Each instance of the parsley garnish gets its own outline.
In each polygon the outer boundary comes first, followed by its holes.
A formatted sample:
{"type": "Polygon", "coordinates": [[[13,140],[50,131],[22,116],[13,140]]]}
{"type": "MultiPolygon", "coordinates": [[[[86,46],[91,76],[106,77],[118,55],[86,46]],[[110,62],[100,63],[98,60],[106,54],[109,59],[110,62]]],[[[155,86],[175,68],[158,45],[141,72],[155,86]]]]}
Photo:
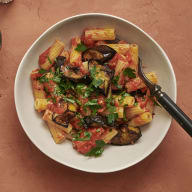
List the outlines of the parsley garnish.
{"type": "Polygon", "coordinates": [[[118,83],[120,76],[118,75],[113,77],[111,82],[119,89],[123,88],[122,87],[122,86],[118,84],[118,83]]]}
{"type": "Polygon", "coordinates": [[[89,152],[84,155],[89,156],[93,156],[97,157],[101,155],[103,153],[104,149],[104,146],[107,144],[102,140],[96,140],[95,143],[96,143],[96,147],[92,148],[89,152]]]}
{"type": "Polygon", "coordinates": [[[50,64],[52,65],[52,62],[50,58],[49,57],[48,55],[47,58],[50,64]]]}
{"type": "Polygon", "coordinates": [[[65,102],[66,101],[71,103],[75,103],[75,100],[71,98],[68,98],[64,96],[63,98],[65,102]]]}
{"type": "Polygon", "coordinates": [[[81,52],[85,51],[87,48],[83,43],[80,43],[80,45],[79,43],[75,49],[76,51],[81,52]]]}
{"type": "Polygon", "coordinates": [[[133,69],[129,67],[127,67],[123,72],[124,77],[125,76],[128,76],[130,78],[136,78],[136,74],[134,73],[137,72],[133,69]]]}
{"type": "Polygon", "coordinates": [[[38,79],[40,83],[44,83],[49,81],[47,77],[44,75],[42,76],[37,78],[37,81],[38,79]]]}
{"type": "Polygon", "coordinates": [[[95,79],[92,81],[92,85],[97,88],[101,85],[103,84],[103,80],[101,79],[95,79]]]}
{"type": "Polygon", "coordinates": [[[45,69],[39,69],[38,73],[43,74],[47,72],[45,69]]]}
{"type": "Polygon", "coordinates": [[[61,79],[62,78],[58,76],[54,76],[52,79],[54,82],[59,83],[60,83],[61,79]]]}
{"type": "Polygon", "coordinates": [[[73,136],[73,141],[89,141],[91,138],[92,134],[89,132],[85,131],[84,133],[84,137],[80,137],[80,134],[76,135],[75,136],[74,138],[73,136]]]}

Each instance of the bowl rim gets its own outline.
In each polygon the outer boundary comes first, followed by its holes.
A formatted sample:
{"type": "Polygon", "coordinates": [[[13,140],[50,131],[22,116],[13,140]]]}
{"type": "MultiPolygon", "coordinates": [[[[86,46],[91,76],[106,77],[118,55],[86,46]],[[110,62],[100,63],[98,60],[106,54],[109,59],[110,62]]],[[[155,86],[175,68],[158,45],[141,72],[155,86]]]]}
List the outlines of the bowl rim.
{"type": "Polygon", "coordinates": [[[86,172],[95,173],[107,173],[119,171],[130,167],[140,162],[149,156],[161,143],[165,137],[171,125],[172,119],[171,117],[168,127],[157,141],[155,145],[151,148],[151,150],[145,153],[139,158],[128,165],[124,165],[120,167],[109,169],[108,171],[104,170],[105,171],[99,170],[89,169],[89,170],[67,163],[53,157],[45,151],[38,146],[38,143],[31,138],[30,134],[26,128],[24,126],[24,121],[22,117],[19,112],[19,107],[17,102],[18,98],[18,94],[17,87],[18,89],[20,71],[24,64],[24,61],[31,50],[40,39],[45,35],[56,27],[56,26],[76,18],[78,18],[90,16],[102,16],[116,19],[124,22],[131,25],[132,26],[149,38],[159,49],[166,60],[168,64],[170,71],[172,75],[174,84],[173,83],[174,88],[173,97],[173,101],[176,102],[177,94],[177,87],[175,74],[171,63],[167,55],[161,46],[148,34],[135,24],[123,18],[114,15],[102,13],[82,13],[84,14],[79,14],[72,16],[66,18],[59,21],[51,26],[40,35],[32,44],[25,53],[18,67],[15,78],[14,89],[14,98],[17,115],[23,129],[27,136],[34,145],[43,153],[50,158],[59,163],[66,166],[79,170],[86,172]]]}

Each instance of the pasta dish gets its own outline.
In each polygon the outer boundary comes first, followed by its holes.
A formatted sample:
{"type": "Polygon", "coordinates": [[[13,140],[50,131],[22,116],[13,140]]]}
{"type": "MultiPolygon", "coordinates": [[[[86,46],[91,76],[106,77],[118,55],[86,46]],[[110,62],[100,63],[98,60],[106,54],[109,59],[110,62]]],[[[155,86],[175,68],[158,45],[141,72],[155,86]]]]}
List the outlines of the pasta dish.
{"type": "MultiPolygon", "coordinates": [[[[64,43],[59,40],[55,40],[39,57],[39,68],[32,71],[31,76],[35,109],[42,115],[42,119],[46,122],[49,130],[56,144],[62,143],[67,139],[71,141],[73,148],[83,155],[99,157],[107,144],[114,145],[124,145],[133,144],[142,136],[141,131],[141,127],[151,122],[154,114],[154,106],[158,104],[150,94],[149,90],[138,76],[137,68],[138,66],[138,45],[126,42],[117,38],[113,28],[94,28],[92,29],[85,29],[80,37],[75,37],[71,39],[71,48],[67,50],[64,43]]],[[[151,82],[157,83],[157,75],[153,72],[145,74],[151,82]]]]}

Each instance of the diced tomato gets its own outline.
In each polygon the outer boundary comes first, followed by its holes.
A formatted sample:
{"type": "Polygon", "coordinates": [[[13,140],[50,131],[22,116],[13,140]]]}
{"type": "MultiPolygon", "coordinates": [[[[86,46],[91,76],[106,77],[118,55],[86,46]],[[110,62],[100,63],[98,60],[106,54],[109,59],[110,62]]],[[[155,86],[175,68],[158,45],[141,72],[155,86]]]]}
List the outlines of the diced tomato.
{"type": "Polygon", "coordinates": [[[47,58],[51,47],[50,47],[42,53],[39,57],[39,65],[42,65],[44,62],[45,64],[45,62],[47,58]]]}
{"type": "MultiPolygon", "coordinates": [[[[86,141],[73,141],[72,139],[73,146],[77,151],[83,154],[85,154],[89,152],[92,148],[96,146],[96,145],[95,141],[97,140],[101,140],[101,138],[102,134],[106,131],[102,128],[101,127],[97,128],[90,128],[85,131],[88,132],[91,133],[91,137],[90,140],[86,141]]],[[[85,137],[84,135],[84,131],[80,134],[80,138],[84,138],[85,137]]]]}
{"type": "Polygon", "coordinates": [[[117,52],[114,57],[109,61],[109,66],[111,69],[115,69],[116,66],[119,58],[119,54],[117,52]]]}
{"type": "Polygon", "coordinates": [[[128,63],[131,63],[132,61],[132,57],[129,51],[127,51],[125,55],[126,57],[126,61],[127,59],[128,63]]]}
{"type": "Polygon", "coordinates": [[[36,80],[34,80],[32,84],[32,86],[34,89],[43,90],[44,87],[43,84],[36,80]]]}
{"type": "Polygon", "coordinates": [[[145,97],[136,97],[136,100],[139,104],[141,108],[145,108],[147,104],[148,100],[148,97],[144,96],[145,97]]]}
{"type": "Polygon", "coordinates": [[[71,119],[70,122],[70,123],[74,129],[80,130],[84,128],[81,123],[80,119],[77,117],[75,117],[71,119]]]}
{"type": "Polygon", "coordinates": [[[45,81],[44,86],[48,91],[50,93],[54,92],[56,84],[56,83],[51,80],[48,81],[50,82],[46,82],[45,81]]]}
{"type": "Polygon", "coordinates": [[[82,42],[87,46],[89,47],[93,47],[95,44],[94,40],[92,40],[92,36],[90,35],[87,37],[85,37],[84,33],[81,38],[82,42]]]}
{"type": "Polygon", "coordinates": [[[62,106],[63,107],[59,106],[57,105],[59,104],[48,104],[48,106],[47,106],[49,110],[50,110],[55,113],[60,114],[64,113],[66,110],[66,108],[62,106]]]}

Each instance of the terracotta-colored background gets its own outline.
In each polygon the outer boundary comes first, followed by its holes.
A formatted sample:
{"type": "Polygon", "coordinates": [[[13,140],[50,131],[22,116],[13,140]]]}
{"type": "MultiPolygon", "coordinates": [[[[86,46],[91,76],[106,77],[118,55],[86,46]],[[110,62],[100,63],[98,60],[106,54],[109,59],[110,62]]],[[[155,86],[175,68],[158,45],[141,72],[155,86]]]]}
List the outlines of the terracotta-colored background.
{"type": "Polygon", "coordinates": [[[0,52],[0,192],[8,192],[59,191],[81,191],[122,192],[127,191],[136,192],[140,191],[145,192],[188,192],[192,191],[192,140],[179,126],[174,120],[170,129],[162,144],[147,158],[138,164],[130,168],[118,172],[106,174],[94,174],[78,171],[59,164],[50,159],[40,152],[30,141],[25,134],[18,120],[14,104],[14,81],[17,69],[24,54],[29,47],[38,36],[50,26],[58,21],[67,17],[81,13],[92,12],[100,12],[112,14],[122,17],[136,24],[152,36],[164,49],[168,55],[173,65],[176,74],[178,91],[177,104],[192,118],[192,87],[190,82],[192,81],[192,32],[192,13],[191,9],[192,5],[192,0],[160,0],[156,1],[150,0],[71,0],[15,0],[12,4],[5,6],[0,5],[0,29],[3,35],[3,46],[0,52]]]}

